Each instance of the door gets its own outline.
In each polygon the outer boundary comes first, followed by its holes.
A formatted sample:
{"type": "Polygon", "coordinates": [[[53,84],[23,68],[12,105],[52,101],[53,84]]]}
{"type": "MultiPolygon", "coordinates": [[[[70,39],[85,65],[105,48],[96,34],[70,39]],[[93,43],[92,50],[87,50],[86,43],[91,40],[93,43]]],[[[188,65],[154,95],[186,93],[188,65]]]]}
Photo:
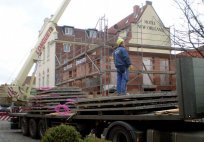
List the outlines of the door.
{"type": "Polygon", "coordinates": [[[152,74],[149,74],[146,72],[151,71],[152,71],[153,68],[152,63],[152,58],[148,57],[143,57],[143,70],[147,73],[143,74],[143,85],[153,85],[151,80],[152,76],[152,74]]]}

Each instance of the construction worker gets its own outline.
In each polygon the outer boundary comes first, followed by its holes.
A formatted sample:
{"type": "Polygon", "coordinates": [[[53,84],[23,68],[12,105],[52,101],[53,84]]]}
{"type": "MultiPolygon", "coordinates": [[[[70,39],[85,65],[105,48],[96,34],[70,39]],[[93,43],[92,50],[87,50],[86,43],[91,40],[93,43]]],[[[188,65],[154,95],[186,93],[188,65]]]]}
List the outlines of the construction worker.
{"type": "Polygon", "coordinates": [[[113,57],[115,66],[117,70],[117,95],[126,95],[126,90],[127,82],[129,79],[129,73],[128,68],[130,67],[131,63],[128,53],[124,45],[124,40],[122,38],[118,38],[116,43],[117,45],[117,46],[113,52],[113,57]]]}

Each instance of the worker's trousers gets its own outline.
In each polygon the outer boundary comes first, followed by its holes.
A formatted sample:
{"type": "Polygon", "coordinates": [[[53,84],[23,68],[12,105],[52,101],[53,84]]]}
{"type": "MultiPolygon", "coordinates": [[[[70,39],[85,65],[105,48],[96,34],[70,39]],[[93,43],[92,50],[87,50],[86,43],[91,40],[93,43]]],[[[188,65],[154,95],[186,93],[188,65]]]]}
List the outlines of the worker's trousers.
{"type": "Polygon", "coordinates": [[[120,95],[125,95],[126,94],[127,82],[129,79],[129,73],[128,68],[120,67],[118,67],[117,70],[117,94],[120,95]]]}

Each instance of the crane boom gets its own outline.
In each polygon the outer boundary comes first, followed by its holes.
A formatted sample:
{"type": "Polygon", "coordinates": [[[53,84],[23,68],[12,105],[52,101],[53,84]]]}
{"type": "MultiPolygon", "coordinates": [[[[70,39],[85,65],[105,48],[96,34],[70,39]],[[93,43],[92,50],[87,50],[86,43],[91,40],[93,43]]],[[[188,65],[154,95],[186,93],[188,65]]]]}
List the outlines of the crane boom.
{"type": "Polygon", "coordinates": [[[57,23],[61,17],[69,3],[70,3],[71,0],[64,0],[60,7],[58,9],[55,14],[51,19],[52,22],[56,24],[57,24],[57,23]]]}
{"type": "MultiPolygon", "coordinates": [[[[39,38],[34,48],[32,49],[30,54],[25,62],[23,66],[19,72],[16,78],[12,83],[12,85],[17,86],[19,86],[16,88],[22,87],[25,80],[32,67],[37,60],[38,60],[40,55],[41,55],[42,51],[50,36],[52,32],[56,31],[55,27],[57,23],[61,17],[71,0],[64,0],[61,5],[56,12],[46,24],[39,35],[39,38]]],[[[13,91],[15,92],[19,92],[19,91],[13,91]]],[[[17,94],[19,95],[19,93],[14,93],[17,94]]],[[[14,90],[16,90],[15,88],[14,90]]]]}
{"type": "Polygon", "coordinates": [[[23,85],[24,82],[34,63],[35,63],[35,59],[37,59],[37,54],[34,52],[37,52],[33,49],[32,49],[30,54],[24,64],[20,71],[15,79],[12,84],[15,85],[23,85]]]}

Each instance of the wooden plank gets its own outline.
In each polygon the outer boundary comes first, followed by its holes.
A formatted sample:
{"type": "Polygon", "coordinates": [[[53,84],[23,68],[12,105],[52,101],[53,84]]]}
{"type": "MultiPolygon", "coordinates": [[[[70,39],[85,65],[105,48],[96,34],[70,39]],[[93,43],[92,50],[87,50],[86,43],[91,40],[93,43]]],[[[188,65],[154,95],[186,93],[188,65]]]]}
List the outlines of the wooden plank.
{"type": "Polygon", "coordinates": [[[49,95],[47,96],[38,96],[31,98],[29,98],[29,101],[33,102],[32,101],[40,100],[49,99],[63,98],[67,99],[66,98],[68,99],[73,98],[73,99],[82,98],[86,98],[89,96],[87,95],[74,95],[76,96],[72,95],[71,96],[67,95],[66,96],[56,95],[52,96],[51,94],[51,96],[49,95]]]}
{"type": "MultiPolygon", "coordinates": [[[[52,101],[48,99],[46,100],[35,100],[29,102],[31,103],[44,103],[52,101]]],[[[62,102],[60,101],[66,102],[66,99],[62,98],[64,99],[60,99],[56,98],[51,100],[53,101],[51,102],[62,102]]],[[[67,97],[67,99],[68,99],[68,98],[67,97]]]]}
{"type": "Polygon", "coordinates": [[[39,112],[43,113],[56,112],[53,110],[30,110],[27,112],[39,112]]]}
{"type": "Polygon", "coordinates": [[[58,102],[62,101],[67,102],[67,99],[77,100],[76,101],[80,99],[81,98],[85,98],[88,96],[57,96],[59,97],[55,96],[57,97],[53,97],[41,98],[34,98],[29,100],[29,103],[43,103],[50,102],[50,103],[54,102],[58,102]]]}
{"type": "Polygon", "coordinates": [[[51,91],[47,92],[43,92],[37,93],[35,94],[39,95],[50,94],[48,93],[52,94],[69,94],[74,93],[72,94],[77,93],[81,93],[81,91],[51,91]]]}
{"type": "Polygon", "coordinates": [[[56,92],[50,92],[52,93],[40,94],[35,96],[41,96],[46,95],[44,96],[49,95],[87,95],[87,93],[83,92],[62,92],[58,93],[60,92],[54,93],[56,92]]]}
{"type": "Polygon", "coordinates": [[[139,99],[139,98],[143,99],[148,98],[163,97],[175,97],[177,96],[176,92],[165,92],[161,93],[157,93],[143,94],[135,94],[120,96],[112,96],[95,98],[87,99],[89,98],[85,99],[81,99],[77,102],[78,104],[90,102],[95,102],[110,101],[118,100],[133,99],[139,99]]]}
{"type": "MultiPolygon", "coordinates": [[[[37,107],[33,107],[29,110],[50,110],[48,109],[54,110],[56,106],[49,106],[39,107],[35,106],[37,107]]],[[[74,106],[68,106],[68,108],[72,109],[73,108],[77,108],[74,106]]]]}
{"type": "MultiPolygon", "coordinates": [[[[31,110],[28,112],[37,113],[48,113],[55,112],[55,110],[31,110]]],[[[75,112],[75,109],[72,109],[71,112],[75,112]]]]}
{"type": "Polygon", "coordinates": [[[169,98],[165,99],[161,98],[160,99],[148,100],[134,100],[123,102],[125,101],[113,102],[97,103],[87,104],[85,104],[75,105],[79,108],[83,108],[94,107],[105,107],[109,106],[114,107],[120,105],[124,105],[122,106],[129,105],[141,105],[141,104],[143,105],[151,103],[157,103],[172,102],[177,102],[177,98],[169,98]]]}
{"type": "Polygon", "coordinates": [[[174,114],[178,114],[179,113],[179,109],[178,108],[176,109],[171,109],[167,110],[157,111],[156,110],[155,115],[167,115],[172,114],[170,115],[174,114]]]}
{"type": "Polygon", "coordinates": [[[77,87],[63,88],[57,87],[59,88],[55,87],[57,88],[53,88],[48,90],[41,90],[43,91],[39,90],[38,89],[37,94],[42,94],[53,93],[68,92],[81,92],[82,90],[82,89],[77,87]]]}
{"type": "Polygon", "coordinates": [[[153,109],[162,108],[160,109],[164,108],[168,108],[173,107],[171,108],[175,107],[174,108],[179,104],[175,103],[170,103],[168,104],[161,104],[147,105],[143,106],[131,107],[124,107],[108,108],[101,108],[85,109],[79,109],[79,108],[75,111],[80,112],[91,112],[96,111],[94,112],[106,111],[110,111],[108,112],[115,111],[128,111],[126,110],[131,111],[131,110],[134,111],[132,110],[136,111],[143,110],[153,109]]]}

